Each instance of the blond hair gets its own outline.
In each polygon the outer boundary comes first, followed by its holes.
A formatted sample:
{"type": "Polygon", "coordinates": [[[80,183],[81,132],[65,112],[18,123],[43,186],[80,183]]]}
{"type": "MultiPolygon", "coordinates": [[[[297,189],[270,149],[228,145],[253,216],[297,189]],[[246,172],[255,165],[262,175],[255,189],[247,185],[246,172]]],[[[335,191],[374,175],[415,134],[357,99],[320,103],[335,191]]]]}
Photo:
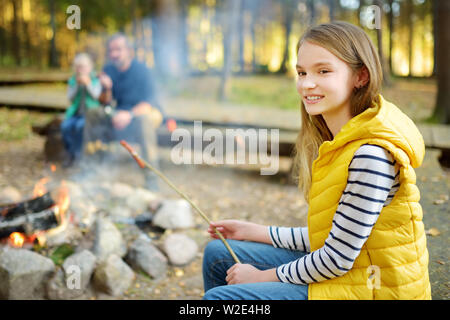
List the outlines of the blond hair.
{"type": "Polygon", "coordinates": [[[84,53],[78,53],[75,57],[73,61],[73,66],[74,68],[79,65],[85,63],[92,69],[93,67],[93,62],[90,55],[88,53],[84,53]]]}
{"type": "MultiPolygon", "coordinates": [[[[323,24],[309,28],[297,43],[297,54],[301,45],[306,41],[324,48],[346,63],[356,74],[364,67],[368,69],[369,80],[363,87],[353,90],[350,102],[351,117],[354,117],[373,105],[374,102],[378,103],[378,95],[381,89],[382,81],[382,70],[377,51],[367,34],[361,28],[346,22],[337,21],[323,24]]],[[[322,115],[308,115],[302,100],[301,105],[301,115],[302,125],[295,145],[293,173],[295,179],[306,200],[309,200],[309,191],[311,186],[312,166],[313,161],[317,158],[320,145],[325,141],[333,140],[333,136],[322,115]]]]}

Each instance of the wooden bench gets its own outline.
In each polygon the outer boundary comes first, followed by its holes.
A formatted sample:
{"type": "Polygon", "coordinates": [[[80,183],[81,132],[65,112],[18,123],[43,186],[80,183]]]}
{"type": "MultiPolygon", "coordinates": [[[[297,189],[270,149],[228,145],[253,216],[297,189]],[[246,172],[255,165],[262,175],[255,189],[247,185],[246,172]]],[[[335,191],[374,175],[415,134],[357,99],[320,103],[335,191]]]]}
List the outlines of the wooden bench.
{"type": "Polygon", "coordinates": [[[4,85],[15,84],[43,83],[67,82],[70,76],[71,76],[71,72],[58,71],[44,72],[46,73],[39,72],[35,72],[15,73],[4,71],[0,71],[0,84],[4,85]]]}
{"type": "Polygon", "coordinates": [[[429,124],[421,123],[416,125],[422,134],[426,147],[435,149],[446,150],[450,150],[450,125],[438,124],[429,124]]]}
{"type": "MultiPolygon", "coordinates": [[[[280,145],[284,145],[282,154],[287,155],[294,144],[300,125],[300,117],[299,112],[291,110],[281,110],[266,108],[257,109],[251,107],[214,104],[213,102],[203,102],[179,98],[172,98],[165,104],[167,116],[182,120],[190,124],[179,126],[190,128],[194,120],[201,120],[206,123],[211,122],[215,126],[224,128],[229,127],[236,127],[236,124],[241,124],[245,127],[266,128],[280,128],[280,145]]],[[[49,108],[63,112],[69,104],[64,90],[42,90],[14,87],[0,87],[0,105],[23,106],[42,109],[49,108]]],[[[445,153],[450,151],[450,125],[444,125],[420,123],[416,125],[423,136],[426,147],[443,150],[445,153]]]]}

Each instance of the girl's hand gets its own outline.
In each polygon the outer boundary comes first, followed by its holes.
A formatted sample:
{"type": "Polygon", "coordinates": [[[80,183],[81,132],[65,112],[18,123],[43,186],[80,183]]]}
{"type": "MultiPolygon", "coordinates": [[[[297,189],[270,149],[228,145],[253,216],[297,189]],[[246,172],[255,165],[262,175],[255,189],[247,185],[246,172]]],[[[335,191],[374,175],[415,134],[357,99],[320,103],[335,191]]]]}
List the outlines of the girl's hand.
{"type": "Polygon", "coordinates": [[[81,85],[86,85],[86,86],[90,85],[91,81],[89,74],[81,74],[77,76],[77,82],[81,85]]]}
{"type": "Polygon", "coordinates": [[[209,226],[208,231],[211,237],[215,239],[219,239],[219,236],[215,232],[214,227],[227,239],[238,240],[246,240],[245,236],[246,232],[246,228],[250,223],[242,221],[236,220],[223,220],[215,222],[211,222],[209,226]]]}
{"type": "Polygon", "coordinates": [[[215,239],[219,239],[218,235],[214,232],[214,226],[225,238],[235,240],[244,240],[269,244],[272,244],[268,230],[266,226],[253,223],[245,221],[235,220],[223,220],[215,222],[211,222],[208,231],[211,237],[215,239]]]}
{"type": "Polygon", "coordinates": [[[272,282],[279,281],[276,275],[275,269],[260,270],[249,264],[239,264],[237,263],[227,270],[227,274],[226,279],[228,285],[237,284],[249,283],[264,282],[272,282]]]}

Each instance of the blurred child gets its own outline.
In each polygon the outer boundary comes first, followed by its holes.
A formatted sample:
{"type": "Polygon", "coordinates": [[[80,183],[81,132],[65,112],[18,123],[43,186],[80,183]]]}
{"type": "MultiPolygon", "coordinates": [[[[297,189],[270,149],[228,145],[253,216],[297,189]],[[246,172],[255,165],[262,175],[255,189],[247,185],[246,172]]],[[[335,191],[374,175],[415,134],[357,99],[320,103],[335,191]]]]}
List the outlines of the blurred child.
{"type": "Polygon", "coordinates": [[[102,88],[99,80],[93,70],[93,63],[89,55],[85,53],[81,53],[75,56],[73,64],[75,74],[68,80],[68,97],[71,103],[65,114],[65,118],[61,125],[62,134],[65,147],[69,154],[68,160],[63,165],[68,166],[81,157],[83,141],[83,134],[85,123],[85,114],[88,109],[96,108],[100,106],[98,99],[101,93],[102,88]]]}

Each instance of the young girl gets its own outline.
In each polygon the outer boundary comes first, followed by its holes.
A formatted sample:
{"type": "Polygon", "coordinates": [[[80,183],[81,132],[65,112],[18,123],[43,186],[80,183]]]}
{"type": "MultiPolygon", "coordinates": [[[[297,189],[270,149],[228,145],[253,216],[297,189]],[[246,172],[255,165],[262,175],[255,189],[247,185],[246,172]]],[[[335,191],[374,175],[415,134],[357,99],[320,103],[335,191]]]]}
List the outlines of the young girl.
{"type": "Polygon", "coordinates": [[[203,267],[205,299],[431,299],[428,272],[428,255],[418,189],[415,183],[416,177],[413,169],[421,165],[425,151],[423,139],[413,122],[395,106],[380,95],[382,71],[377,52],[369,38],[362,29],[346,22],[334,22],[317,26],[308,30],[298,43],[297,90],[301,97],[302,125],[297,142],[295,163],[299,177],[299,186],[309,204],[307,227],[294,228],[267,226],[235,220],[224,220],[211,223],[208,231],[215,239],[214,227],[221,231],[243,264],[235,264],[225,247],[218,239],[210,242],[205,249],[203,267]]]}
{"type": "Polygon", "coordinates": [[[81,156],[83,140],[83,134],[85,123],[85,116],[86,110],[96,108],[100,106],[98,99],[101,93],[102,88],[99,80],[93,70],[93,64],[89,55],[85,53],[80,53],[75,58],[73,62],[75,74],[68,80],[68,97],[71,103],[65,114],[65,118],[61,125],[62,134],[65,147],[69,154],[69,158],[65,162],[66,167],[81,156]]]}

